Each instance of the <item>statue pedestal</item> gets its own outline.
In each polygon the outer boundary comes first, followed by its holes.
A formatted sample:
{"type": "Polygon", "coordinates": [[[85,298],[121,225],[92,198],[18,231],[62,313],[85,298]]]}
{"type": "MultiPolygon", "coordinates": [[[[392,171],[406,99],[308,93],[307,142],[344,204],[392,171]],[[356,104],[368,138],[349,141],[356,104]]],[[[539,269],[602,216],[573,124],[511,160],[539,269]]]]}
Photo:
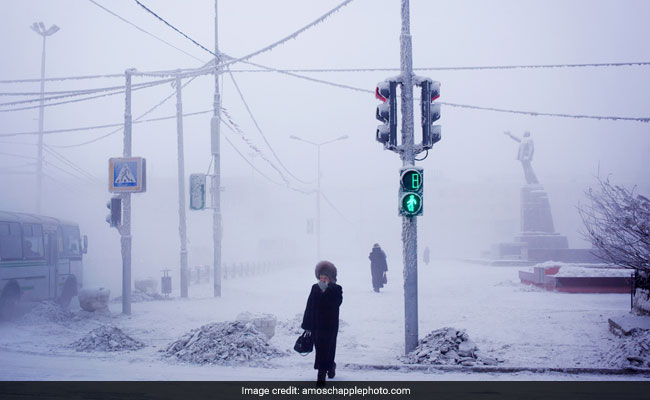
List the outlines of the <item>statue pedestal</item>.
{"type": "Polygon", "coordinates": [[[554,260],[559,262],[558,258],[563,258],[563,251],[568,249],[568,238],[555,232],[550,205],[547,194],[541,184],[529,184],[521,187],[520,226],[521,232],[515,239],[513,243],[501,243],[493,247],[493,256],[499,259],[517,259],[537,262],[554,260]]]}

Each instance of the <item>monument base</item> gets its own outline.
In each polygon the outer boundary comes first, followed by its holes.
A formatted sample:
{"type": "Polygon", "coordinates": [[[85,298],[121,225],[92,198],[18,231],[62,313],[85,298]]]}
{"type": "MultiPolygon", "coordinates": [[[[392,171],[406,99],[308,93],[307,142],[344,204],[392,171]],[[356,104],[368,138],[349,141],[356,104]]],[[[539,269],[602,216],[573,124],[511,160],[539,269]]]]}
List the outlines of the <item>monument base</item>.
{"type": "Polygon", "coordinates": [[[568,240],[566,236],[561,235],[558,233],[542,233],[524,232],[515,238],[516,242],[524,243],[528,249],[568,249],[568,240]]]}

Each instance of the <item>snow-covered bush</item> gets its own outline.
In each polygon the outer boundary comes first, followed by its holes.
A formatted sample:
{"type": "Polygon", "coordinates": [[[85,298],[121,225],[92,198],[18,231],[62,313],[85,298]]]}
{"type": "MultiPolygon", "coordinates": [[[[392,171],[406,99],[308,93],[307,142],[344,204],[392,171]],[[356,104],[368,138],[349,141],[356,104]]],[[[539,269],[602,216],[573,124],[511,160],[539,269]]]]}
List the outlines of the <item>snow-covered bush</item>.
{"type": "Polygon", "coordinates": [[[641,275],[647,276],[650,272],[650,200],[646,197],[634,193],[634,189],[629,190],[621,186],[613,185],[607,180],[598,179],[599,190],[590,189],[586,193],[588,203],[579,205],[579,211],[585,227],[584,235],[598,251],[597,256],[606,262],[639,271],[641,275]]]}

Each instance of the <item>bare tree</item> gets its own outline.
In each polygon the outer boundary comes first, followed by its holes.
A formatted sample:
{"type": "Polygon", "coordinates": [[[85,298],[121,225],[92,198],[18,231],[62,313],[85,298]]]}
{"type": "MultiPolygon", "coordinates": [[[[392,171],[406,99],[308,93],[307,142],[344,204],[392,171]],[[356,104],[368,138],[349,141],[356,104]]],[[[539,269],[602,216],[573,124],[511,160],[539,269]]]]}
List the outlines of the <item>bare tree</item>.
{"type": "Polygon", "coordinates": [[[598,249],[597,256],[606,262],[641,271],[646,277],[650,271],[650,200],[642,195],[635,194],[633,189],[629,190],[621,186],[610,184],[609,179],[603,180],[598,177],[599,190],[590,189],[585,193],[589,204],[579,204],[578,209],[583,221],[585,229],[582,234],[598,249]]]}

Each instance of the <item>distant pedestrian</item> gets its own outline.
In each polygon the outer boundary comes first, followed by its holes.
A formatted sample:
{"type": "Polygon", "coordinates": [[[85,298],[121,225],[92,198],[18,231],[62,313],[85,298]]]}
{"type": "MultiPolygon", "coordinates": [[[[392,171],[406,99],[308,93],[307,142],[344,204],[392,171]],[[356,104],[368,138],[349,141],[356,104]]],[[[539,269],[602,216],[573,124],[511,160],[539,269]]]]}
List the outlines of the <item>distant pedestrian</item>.
{"type": "Polygon", "coordinates": [[[307,302],[301,327],[312,335],[315,348],[315,358],[314,369],[318,370],[317,377],[317,385],[324,385],[326,374],[329,379],[334,378],[336,365],[335,361],[336,345],[339,323],[339,309],[342,302],[342,287],[336,284],[337,269],[330,261],[321,261],[316,265],[315,272],[318,282],[312,286],[307,302]]]}
{"type": "Polygon", "coordinates": [[[383,287],[386,280],[386,271],[388,270],[387,265],[385,252],[382,250],[379,244],[375,243],[369,255],[369,258],[371,262],[371,269],[372,285],[375,292],[379,292],[379,289],[383,287]]]}
{"type": "Polygon", "coordinates": [[[426,246],[423,253],[423,260],[426,266],[427,264],[428,266],[430,259],[430,250],[428,246],[426,246]]]}

